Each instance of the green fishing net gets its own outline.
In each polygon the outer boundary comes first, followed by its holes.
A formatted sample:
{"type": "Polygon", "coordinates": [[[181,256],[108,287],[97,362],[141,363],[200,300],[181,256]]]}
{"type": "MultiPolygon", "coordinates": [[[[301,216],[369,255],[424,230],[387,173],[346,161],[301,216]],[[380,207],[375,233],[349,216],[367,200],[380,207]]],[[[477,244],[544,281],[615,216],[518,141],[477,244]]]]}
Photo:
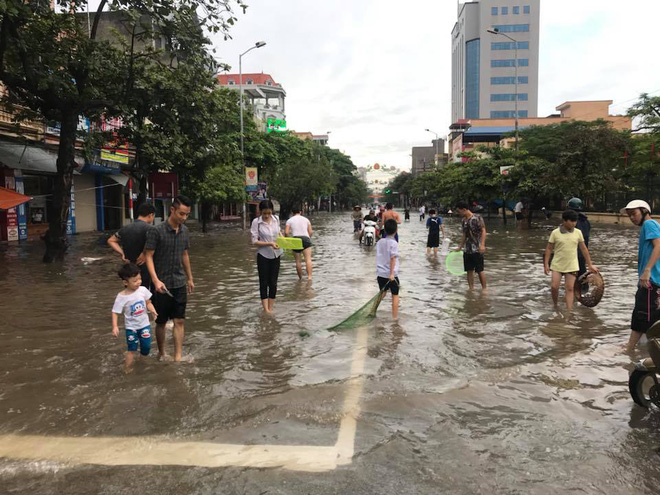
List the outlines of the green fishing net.
{"type": "Polygon", "coordinates": [[[328,329],[329,331],[333,331],[347,329],[353,329],[361,326],[367,323],[375,317],[379,305],[387,292],[385,291],[380,291],[364,305],[350,316],[338,324],[328,329]]]}

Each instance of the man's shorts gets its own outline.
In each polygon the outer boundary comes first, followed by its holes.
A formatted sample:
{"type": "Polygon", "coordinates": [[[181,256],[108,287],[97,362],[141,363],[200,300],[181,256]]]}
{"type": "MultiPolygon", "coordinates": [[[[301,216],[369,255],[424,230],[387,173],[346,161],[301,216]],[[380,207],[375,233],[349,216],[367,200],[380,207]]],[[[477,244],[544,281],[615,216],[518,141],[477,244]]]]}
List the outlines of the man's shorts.
{"type": "Polygon", "coordinates": [[[516,221],[517,220],[523,220],[524,218],[523,213],[521,212],[515,212],[516,221]]]}
{"type": "Polygon", "coordinates": [[[356,231],[360,230],[361,226],[361,221],[359,220],[353,220],[354,230],[355,231],[356,231]]]}
{"type": "Polygon", "coordinates": [[[127,350],[130,352],[137,352],[139,343],[140,353],[143,355],[149,355],[151,347],[151,326],[147,326],[138,330],[126,329],[127,350]]]}
{"type": "Polygon", "coordinates": [[[169,290],[173,297],[172,297],[167,294],[162,294],[156,291],[153,295],[152,301],[158,315],[156,319],[156,324],[164,324],[171,319],[184,319],[187,302],[187,287],[185,286],[178,288],[171,288],[169,290]]]}
{"type": "Polygon", "coordinates": [[[439,232],[435,233],[430,233],[428,234],[427,245],[428,248],[435,248],[439,247],[440,240],[440,236],[439,232]]]}
{"type": "Polygon", "coordinates": [[[660,315],[658,311],[658,300],[660,296],[660,287],[653,284],[651,289],[639,287],[635,296],[635,305],[631,319],[631,329],[641,333],[645,333],[649,329],[651,325],[657,321],[660,315]]]}
{"type": "Polygon", "coordinates": [[[399,295],[399,285],[400,285],[398,277],[395,277],[395,281],[391,282],[389,278],[383,277],[377,277],[379,287],[381,291],[385,289],[385,292],[391,291],[392,295],[399,295]]]}
{"type": "Polygon", "coordinates": [[[291,250],[296,253],[301,253],[306,249],[310,248],[313,245],[309,237],[305,236],[293,236],[302,240],[303,249],[301,250],[291,250]]]}
{"type": "Polygon", "coordinates": [[[484,257],[482,253],[466,253],[464,252],[463,256],[464,266],[464,270],[468,272],[471,271],[475,271],[476,273],[480,273],[484,271],[484,257]]]}

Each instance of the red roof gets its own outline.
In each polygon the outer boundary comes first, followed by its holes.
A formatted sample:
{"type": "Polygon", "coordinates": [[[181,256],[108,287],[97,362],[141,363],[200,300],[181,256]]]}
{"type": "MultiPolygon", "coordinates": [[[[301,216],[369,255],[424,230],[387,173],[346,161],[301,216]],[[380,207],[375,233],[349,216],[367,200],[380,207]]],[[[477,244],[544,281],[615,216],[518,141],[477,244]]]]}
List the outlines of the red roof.
{"type": "MultiPolygon", "coordinates": [[[[250,84],[259,85],[267,85],[279,87],[282,86],[274,81],[271,75],[262,73],[244,73],[242,76],[243,84],[247,85],[249,80],[253,82],[250,84]]],[[[218,81],[222,85],[227,86],[231,80],[235,86],[239,84],[239,74],[220,74],[216,76],[218,81]]]]}
{"type": "Polygon", "coordinates": [[[0,210],[6,210],[12,208],[29,201],[33,198],[32,197],[21,194],[6,188],[0,187],[0,210]]]}

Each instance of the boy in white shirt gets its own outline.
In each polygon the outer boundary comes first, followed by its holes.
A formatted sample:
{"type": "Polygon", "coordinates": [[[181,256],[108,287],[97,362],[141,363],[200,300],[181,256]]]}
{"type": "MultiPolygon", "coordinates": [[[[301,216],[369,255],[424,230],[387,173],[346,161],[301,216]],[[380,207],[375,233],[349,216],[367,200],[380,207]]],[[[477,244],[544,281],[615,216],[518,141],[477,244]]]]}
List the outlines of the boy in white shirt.
{"type": "Polygon", "coordinates": [[[147,310],[157,318],[157,314],[151,300],[152,293],[145,287],[142,286],[140,267],[132,263],[127,263],[119,270],[118,275],[124,282],[125,289],[117,294],[112,310],[112,332],[115,337],[119,336],[118,315],[123,313],[128,350],[126,354],[124,368],[127,373],[131,372],[137,350],[139,345],[140,353],[145,356],[149,354],[151,346],[151,329],[147,310]]]}
{"type": "Polygon", "coordinates": [[[399,264],[398,243],[394,237],[397,231],[397,224],[396,220],[390,219],[385,221],[384,229],[388,236],[377,241],[376,248],[377,279],[381,292],[381,299],[389,289],[392,294],[392,316],[395,320],[398,316],[399,296],[399,285],[398,272],[399,264]]]}
{"type": "Polygon", "coordinates": [[[310,222],[306,217],[302,216],[300,208],[294,207],[292,210],[293,216],[287,220],[285,228],[285,235],[288,237],[293,236],[302,240],[303,250],[293,250],[296,262],[296,268],[299,279],[302,279],[303,271],[302,272],[301,254],[304,256],[308,280],[312,280],[312,262],[311,258],[312,250],[312,243],[310,239],[312,235],[312,227],[310,222]]]}

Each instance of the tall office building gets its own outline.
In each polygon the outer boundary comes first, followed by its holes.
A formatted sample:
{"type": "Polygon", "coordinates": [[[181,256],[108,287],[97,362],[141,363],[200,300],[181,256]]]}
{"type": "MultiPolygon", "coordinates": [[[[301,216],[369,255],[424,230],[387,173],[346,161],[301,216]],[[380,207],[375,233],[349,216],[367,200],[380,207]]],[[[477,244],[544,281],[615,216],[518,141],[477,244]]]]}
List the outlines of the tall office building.
{"type": "Polygon", "coordinates": [[[518,76],[518,117],[537,117],[538,95],[540,0],[480,0],[458,4],[458,19],[452,31],[452,122],[457,122],[461,119],[513,118],[515,113],[515,73],[517,64],[518,76]],[[492,34],[487,30],[497,30],[500,34],[492,34]],[[518,55],[517,61],[515,55],[516,43],[518,55]]]}

